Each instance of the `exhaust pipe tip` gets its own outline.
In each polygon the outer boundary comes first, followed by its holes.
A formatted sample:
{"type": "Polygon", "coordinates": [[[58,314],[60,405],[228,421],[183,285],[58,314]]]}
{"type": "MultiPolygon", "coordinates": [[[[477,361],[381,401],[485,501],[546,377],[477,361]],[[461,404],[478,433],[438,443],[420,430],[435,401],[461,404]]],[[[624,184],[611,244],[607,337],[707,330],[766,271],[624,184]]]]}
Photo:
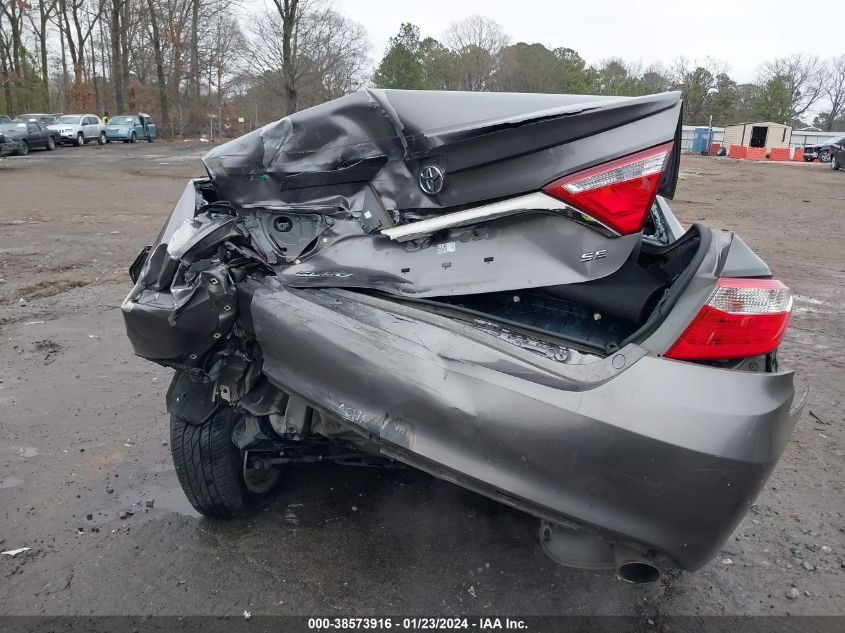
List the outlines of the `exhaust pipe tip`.
{"type": "Polygon", "coordinates": [[[618,577],[623,580],[635,584],[646,584],[655,582],[659,580],[661,574],[659,568],[653,563],[645,558],[643,554],[627,547],[623,546],[617,546],[614,550],[614,559],[618,577]]]}
{"type": "Polygon", "coordinates": [[[541,545],[548,556],[563,566],[587,569],[615,569],[620,579],[635,584],[644,584],[656,582],[661,576],[661,570],[645,549],[641,551],[633,546],[597,538],[593,533],[563,525],[541,520],[540,535],[541,545]]]}
{"type": "Polygon", "coordinates": [[[646,584],[656,582],[660,577],[660,573],[656,566],[649,563],[641,562],[631,562],[621,565],[617,570],[617,574],[623,580],[635,584],[646,584]]]}

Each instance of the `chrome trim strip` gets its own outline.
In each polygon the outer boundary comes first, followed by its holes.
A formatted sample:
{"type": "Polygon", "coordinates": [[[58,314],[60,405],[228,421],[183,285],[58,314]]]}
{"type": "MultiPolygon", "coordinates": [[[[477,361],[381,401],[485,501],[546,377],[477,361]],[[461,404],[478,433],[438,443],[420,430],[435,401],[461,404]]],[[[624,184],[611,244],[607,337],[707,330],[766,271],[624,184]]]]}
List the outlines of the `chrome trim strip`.
{"type": "Polygon", "coordinates": [[[403,242],[426,236],[441,230],[460,227],[526,213],[541,212],[569,212],[587,216],[594,222],[615,236],[619,236],[618,232],[572,206],[543,192],[536,192],[452,213],[437,217],[383,229],[380,233],[396,241],[403,242]]]}

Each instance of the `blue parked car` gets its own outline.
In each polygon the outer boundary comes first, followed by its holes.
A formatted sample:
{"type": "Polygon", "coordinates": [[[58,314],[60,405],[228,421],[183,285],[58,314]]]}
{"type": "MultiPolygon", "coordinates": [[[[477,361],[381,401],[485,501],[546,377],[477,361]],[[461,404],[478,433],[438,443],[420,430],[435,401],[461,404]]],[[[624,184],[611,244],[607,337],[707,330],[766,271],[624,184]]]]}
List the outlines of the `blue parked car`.
{"type": "Polygon", "coordinates": [[[148,114],[142,113],[135,115],[119,115],[110,118],[106,125],[106,134],[108,141],[119,141],[135,143],[140,139],[145,139],[149,142],[152,143],[156,137],[156,126],[152,119],[148,114]]]}

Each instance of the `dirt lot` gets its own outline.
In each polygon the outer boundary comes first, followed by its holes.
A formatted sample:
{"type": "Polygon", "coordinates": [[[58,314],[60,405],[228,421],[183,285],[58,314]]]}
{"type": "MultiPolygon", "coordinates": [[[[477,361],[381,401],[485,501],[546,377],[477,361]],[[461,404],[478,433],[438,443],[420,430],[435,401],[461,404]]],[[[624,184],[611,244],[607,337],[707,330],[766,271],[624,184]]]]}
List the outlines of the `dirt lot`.
{"type": "Polygon", "coordinates": [[[171,372],[132,356],[118,306],[130,287],[125,270],[140,248],[153,239],[190,176],[202,174],[199,158],[208,145],[159,143],[63,149],[0,162],[0,549],[33,548],[17,557],[0,556],[0,614],[242,614],[382,614],[386,613],[625,614],[653,620],[669,614],[845,614],[845,407],[843,403],[845,327],[841,314],[845,306],[845,175],[818,164],[760,164],[721,158],[685,157],[675,209],[682,220],[735,229],[796,292],[796,313],[781,355],[781,366],[797,369],[801,386],[810,388],[808,405],[782,461],[751,511],[717,559],[698,573],[673,573],[652,586],[630,586],[607,573],[562,569],[547,559],[538,544],[536,520],[421,473],[320,466],[298,468],[274,504],[249,521],[221,523],[199,518],[182,495],[170,462],[164,395],[171,372]],[[792,585],[800,590],[797,598],[786,597],[792,585]]]}

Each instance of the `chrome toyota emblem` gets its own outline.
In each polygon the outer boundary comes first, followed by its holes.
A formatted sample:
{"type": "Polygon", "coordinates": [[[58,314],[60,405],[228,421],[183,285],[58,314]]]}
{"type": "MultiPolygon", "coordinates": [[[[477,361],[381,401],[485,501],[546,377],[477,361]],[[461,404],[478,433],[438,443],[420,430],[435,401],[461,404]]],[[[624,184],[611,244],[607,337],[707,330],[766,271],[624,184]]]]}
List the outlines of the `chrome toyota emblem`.
{"type": "Polygon", "coordinates": [[[442,190],[444,182],[444,176],[442,170],[438,167],[433,165],[429,165],[421,169],[419,176],[419,183],[422,191],[429,195],[433,195],[438,193],[442,190]]]}

